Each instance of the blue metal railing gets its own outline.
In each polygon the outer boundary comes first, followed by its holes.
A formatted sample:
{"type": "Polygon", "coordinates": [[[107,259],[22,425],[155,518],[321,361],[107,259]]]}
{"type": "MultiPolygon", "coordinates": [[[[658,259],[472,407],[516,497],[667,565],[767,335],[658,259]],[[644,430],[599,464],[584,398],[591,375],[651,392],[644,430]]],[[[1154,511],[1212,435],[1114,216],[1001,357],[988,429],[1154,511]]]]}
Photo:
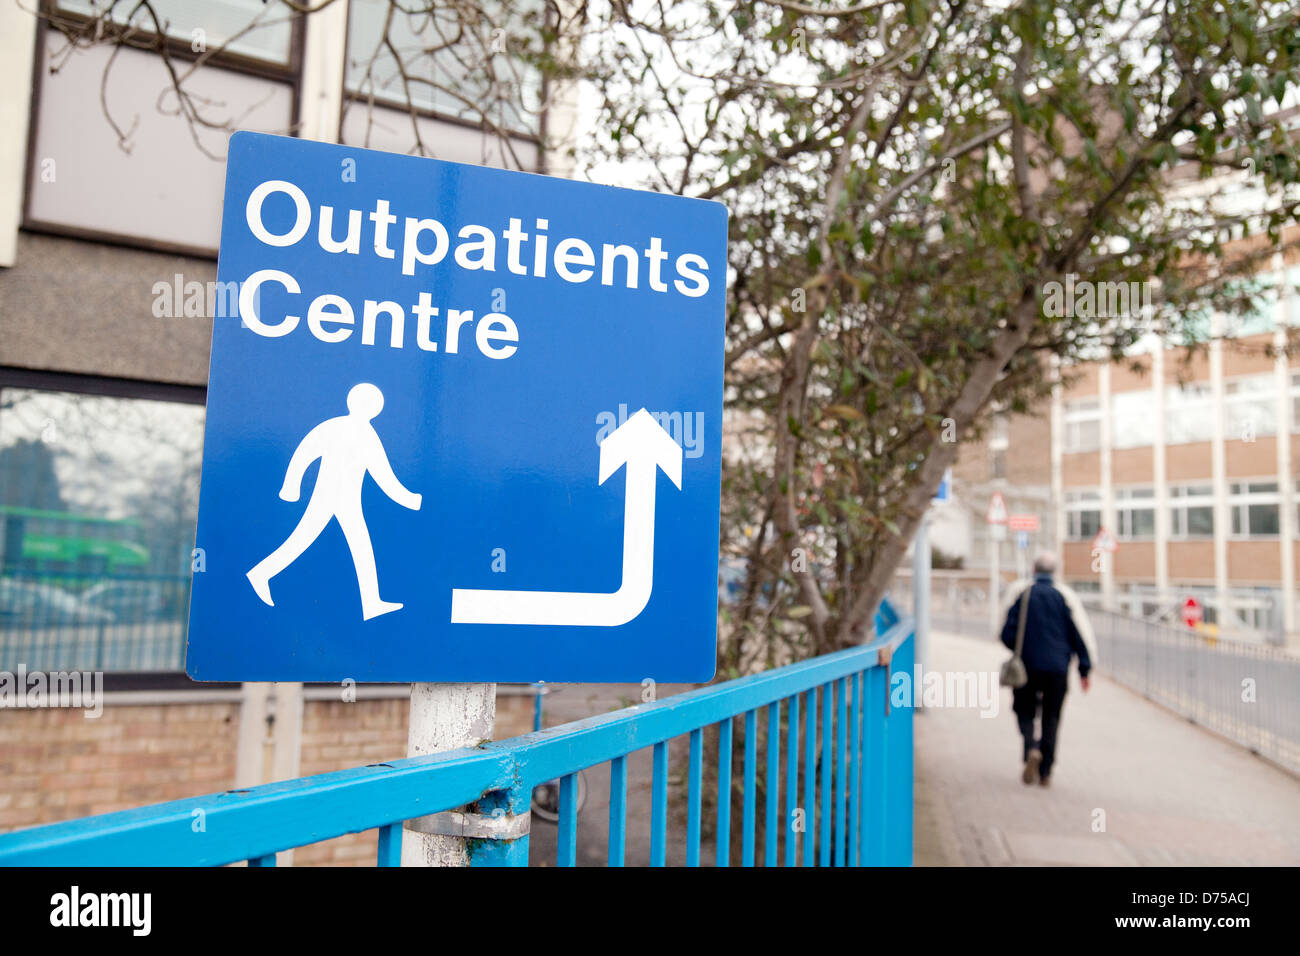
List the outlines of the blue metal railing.
{"type": "MultiPolygon", "coordinates": [[[[627,756],[645,748],[652,748],[651,864],[665,864],[668,835],[668,757],[673,738],[688,737],[686,861],[699,866],[704,817],[706,730],[717,727],[716,865],[732,863],[733,800],[740,802],[740,863],[753,866],[758,858],[757,797],[760,712],[766,736],[763,862],[776,866],[783,842],[785,864],[829,865],[910,865],[912,853],[912,710],[889,706],[890,669],[913,670],[912,624],[885,603],[876,617],[878,637],[869,644],[638,706],[475,748],[397,761],[32,828],[0,836],[0,865],[220,865],[247,860],[252,865],[274,865],[275,853],[350,833],[378,829],[378,865],[398,866],[404,821],[473,804],[481,815],[527,815],[534,785],[560,779],[557,864],[576,864],[578,835],[575,787],[578,772],[608,762],[611,786],[608,864],[623,865],[627,831],[627,756]],[[739,793],[733,794],[733,726],[743,717],[743,751],[739,793]],[[778,822],[782,785],[785,793],[784,821],[778,822]]],[[[530,841],[526,834],[511,840],[470,841],[473,865],[527,865],[530,841]]]]}

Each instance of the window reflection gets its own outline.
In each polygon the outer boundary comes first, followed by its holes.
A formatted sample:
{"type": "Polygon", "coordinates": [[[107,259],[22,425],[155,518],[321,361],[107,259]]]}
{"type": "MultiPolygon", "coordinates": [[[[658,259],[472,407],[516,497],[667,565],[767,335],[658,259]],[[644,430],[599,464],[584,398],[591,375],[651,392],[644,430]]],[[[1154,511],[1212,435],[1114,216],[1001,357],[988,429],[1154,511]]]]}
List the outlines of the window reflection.
{"type": "Polygon", "coordinates": [[[0,670],[12,670],[21,663],[31,670],[180,670],[182,664],[201,459],[203,407],[190,404],[5,387],[0,397],[0,670]]]}
{"type": "Polygon", "coordinates": [[[541,74],[523,51],[538,54],[542,30],[543,5],[535,0],[505,4],[493,2],[480,5],[473,16],[457,6],[395,7],[386,0],[351,0],[345,88],[367,99],[409,106],[476,122],[484,110],[491,121],[517,132],[536,133],[541,104],[541,74]]]}
{"type": "MultiPolygon", "coordinates": [[[[291,53],[293,9],[288,6],[263,0],[152,0],[152,9],[168,36],[189,42],[195,53],[221,49],[230,53],[287,65],[291,53]]],[[[91,18],[106,16],[114,22],[148,33],[155,29],[154,17],[140,4],[111,3],[106,0],[60,0],[59,9],[91,18]]]]}

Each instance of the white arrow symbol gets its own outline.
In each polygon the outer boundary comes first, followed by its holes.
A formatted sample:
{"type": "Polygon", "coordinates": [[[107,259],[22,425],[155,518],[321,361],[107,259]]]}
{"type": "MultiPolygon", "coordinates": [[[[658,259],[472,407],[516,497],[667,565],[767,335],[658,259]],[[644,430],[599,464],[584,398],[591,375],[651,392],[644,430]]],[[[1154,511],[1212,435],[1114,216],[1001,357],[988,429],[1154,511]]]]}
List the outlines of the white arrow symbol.
{"type": "Polygon", "coordinates": [[[622,583],[615,593],[452,589],[451,623],[479,624],[621,626],[638,616],[650,600],[653,576],[656,469],[661,468],[677,488],[681,488],[682,449],[643,407],[604,439],[600,446],[599,483],[603,483],[626,463],[625,516],[622,583]]]}

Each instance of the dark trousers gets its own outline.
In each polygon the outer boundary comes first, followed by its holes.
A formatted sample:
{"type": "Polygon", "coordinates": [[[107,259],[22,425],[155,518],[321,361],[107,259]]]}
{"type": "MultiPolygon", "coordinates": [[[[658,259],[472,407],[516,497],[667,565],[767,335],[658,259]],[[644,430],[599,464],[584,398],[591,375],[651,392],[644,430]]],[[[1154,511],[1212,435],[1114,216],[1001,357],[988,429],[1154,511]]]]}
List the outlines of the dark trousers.
{"type": "Polygon", "coordinates": [[[1044,777],[1049,776],[1054,761],[1057,736],[1061,712],[1068,685],[1068,674],[1029,670],[1027,683],[1022,687],[1013,690],[1013,710],[1017,718],[1021,735],[1024,739],[1024,758],[1028,756],[1030,750],[1036,748],[1040,750],[1042,757],[1039,773],[1044,777]],[[1035,739],[1035,719],[1041,707],[1041,738],[1035,739]]]}

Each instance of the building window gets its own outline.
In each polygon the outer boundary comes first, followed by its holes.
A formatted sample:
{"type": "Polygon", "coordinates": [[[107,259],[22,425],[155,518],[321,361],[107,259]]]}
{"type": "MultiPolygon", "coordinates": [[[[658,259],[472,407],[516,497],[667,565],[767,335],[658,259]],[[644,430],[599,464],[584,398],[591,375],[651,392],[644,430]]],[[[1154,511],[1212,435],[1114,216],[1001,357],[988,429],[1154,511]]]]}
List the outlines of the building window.
{"type": "Polygon", "coordinates": [[[1291,414],[1291,430],[1294,432],[1300,432],[1300,372],[1292,372],[1290,378],[1291,414]]]}
{"type": "MultiPolygon", "coordinates": [[[[151,7],[168,38],[180,41],[193,52],[222,51],[226,54],[288,67],[292,54],[293,10],[288,6],[263,0],[151,0],[151,7]]],[[[114,3],[109,0],[59,0],[58,6],[61,11],[92,19],[103,16],[120,26],[128,26],[137,34],[156,35],[154,19],[141,3],[114,3]]]]}
{"type": "Polygon", "coordinates": [[[286,4],[244,0],[202,3],[197,0],[154,0],[153,7],[166,31],[169,64],[156,50],[153,20],[143,5],[65,0],[52,12],[37,53],[41,79],[35,90],[30,155],[57,158],[57,187],[41,178],[39,163],[29,165],[24,221],[28,228],[208,255],[217,252],[228,137],[236,128],[285,134],[292,130],[298,73],[295,14],[286,4]],[[177,84],[189,99],[185,110],[177,106],[177,84]],[[110,15],[114,24],[97,43],[95,37],[110,15]]]}
{"type": "Polygon", "coordinates": [[[1125,540],[1149,539],[1154,536],[1155,528],[1154,491],[1150,488],[1117,489],[1115,494],[1117,507],[1118,529],[1118,537],[1125,540]]]}
{"type": "Polygon", "coordinates": [[[409,11],[386,0],[351,0],[345,82],[346,91],[356,97],[406,110],[411,107],[431,114],[478,123],[485,119],[517,134],[536,135],[541,107],[541,74],[528,55],[540,55],[543,31],[544,5],[536,0],[513,4],[481,3],[470,18],[459,5],[416,6],[409,11]]]}
{"type": "Polygon", "coordinates": [[[1115,393],[1111,401],[1113,448],[1147,447],[1154,444],[1156,423],[1152,414],[1153,394],[1150,390],[1115,393]]]}
{"type": "Polygon", "coordinates": [[[1171,516],[1170,533],[1172,538],[1181,539],[1212,538],[1214,534],[1214,523],[1213,490],[1210,485],[1189,485],[1170,488],[1171,506],[1171,516]]]}
{"type": "Polygon", "coordinates": [[[1271,373],[1238,378],[1224,383],[1224,414],[1225,436],[1228,440],[1240,440],[1253,441],[1257,436],[1277,435],[1277,410],[1275,381],[1271,373]]]}
{"type": "Polygon", "coordinates": [[[31,670],[178,671],[182,669],[191,570],[206,567],[205,557],[193,552],[204,413],[199,404],[6,386],[0,389],[0,672],[22,665],[31,670]]]}
{"type": "Polygon", "coordinates": [[[1165,436],[1167,444],[1176,444],[1209,441],[1213,436],[1213,396],[1208,383],[1190,383],[1170,386],[1166,389],[1165,436]]]}
{"type": "Polygon", "coordinates": [[[1256,482],[1238,482],[1230,484],[1230,503],[1232,536],[1242,538],[1259,538],[1276,537],[1279,533],[1279,490],[1277,482],[1260,481],[1256,482]]]}
{"type": "Polygon", "coordinates": [[[1066,514],[1066,537],[1070,540],[1091,540],[1101,528],[1100,492],[1093,490],[1087,491],[1069,491],[1065,492],[1066,514]]]}
{"type": "Polygon", "coordinates": [[[1065,403],[1063,421],[1064,434],[1063,439],[1063,451],[1068,452],[1083,452],[1096,450],[1100,447],[1101,427],[1101,412],[1099,398],[1076,399],[1065,403]]]}

